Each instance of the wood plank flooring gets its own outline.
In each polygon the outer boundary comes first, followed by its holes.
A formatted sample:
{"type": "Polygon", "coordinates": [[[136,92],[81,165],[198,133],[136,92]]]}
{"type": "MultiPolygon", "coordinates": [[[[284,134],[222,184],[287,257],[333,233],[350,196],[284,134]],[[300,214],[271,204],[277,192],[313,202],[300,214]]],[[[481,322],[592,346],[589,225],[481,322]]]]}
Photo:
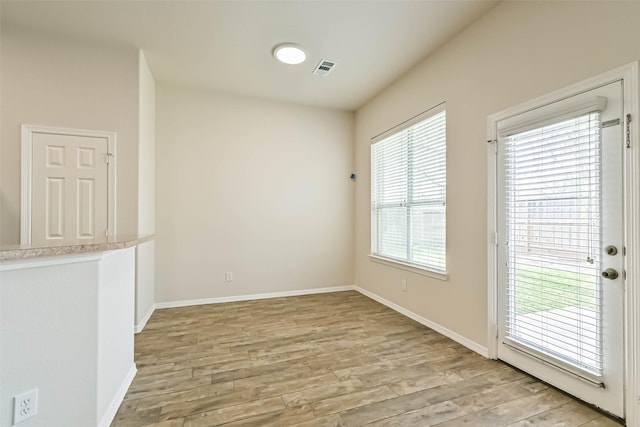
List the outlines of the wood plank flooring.
{"type": "Polygon", "coordinates": [[[135,347],[138,372],[112,425],[118,427],[294,426],[304,427],[357,426],[491,426],[552,426],[617,427],[617,423],[573,399],[502,363],[485,359],[451,340],[356,292],[340,292],[316,295],[156,310],[143,332],[136,335],[135,347]]]}

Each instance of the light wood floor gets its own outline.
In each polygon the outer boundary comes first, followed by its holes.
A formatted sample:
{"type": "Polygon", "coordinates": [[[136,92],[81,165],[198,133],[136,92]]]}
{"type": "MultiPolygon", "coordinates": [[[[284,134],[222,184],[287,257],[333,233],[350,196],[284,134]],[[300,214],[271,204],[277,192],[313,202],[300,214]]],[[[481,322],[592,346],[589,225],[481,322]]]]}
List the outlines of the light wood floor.
{"type": "Polygon", "coordinates": [[[620,426],[588,407],[500,362],[487,360],[449,339],[353,291],[327,294],[157,310],[135,342],[138,373],[112,425],[116,427],[154,426],[159,427],[260,426],[435,426],[620,426]]]}

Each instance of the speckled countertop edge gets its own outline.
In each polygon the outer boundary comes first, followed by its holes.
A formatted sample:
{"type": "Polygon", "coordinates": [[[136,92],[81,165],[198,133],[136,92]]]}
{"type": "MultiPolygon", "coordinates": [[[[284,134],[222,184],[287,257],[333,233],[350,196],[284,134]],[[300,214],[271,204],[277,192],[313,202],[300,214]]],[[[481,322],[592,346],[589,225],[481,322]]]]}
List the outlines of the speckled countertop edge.
{"type": "Polygon", "coordinates": [[[44,246],[30,245],[12,245],[4,247],[0,245],[0,261],[26,259],[53,256],[58,256],[115,250],[129,248],[149,241],[154,239],[154,235],[143,235],[139,236],[116,236],[100,241],[83,242],[44,246]]]}

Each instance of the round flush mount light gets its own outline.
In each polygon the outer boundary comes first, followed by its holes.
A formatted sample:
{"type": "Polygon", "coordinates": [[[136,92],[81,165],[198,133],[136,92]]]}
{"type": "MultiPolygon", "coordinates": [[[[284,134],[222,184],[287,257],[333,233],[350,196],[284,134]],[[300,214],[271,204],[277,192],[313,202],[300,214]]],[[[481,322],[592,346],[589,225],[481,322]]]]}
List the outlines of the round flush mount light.
{"type": "Polygon", "coordinates": [[[303,63],[306,59],[306,54],[304,50],[299,46],[291,43],[284,43],[276,46],[273,50],[273,54],[276,59],[284,63],[293,65],[303,63]]]}

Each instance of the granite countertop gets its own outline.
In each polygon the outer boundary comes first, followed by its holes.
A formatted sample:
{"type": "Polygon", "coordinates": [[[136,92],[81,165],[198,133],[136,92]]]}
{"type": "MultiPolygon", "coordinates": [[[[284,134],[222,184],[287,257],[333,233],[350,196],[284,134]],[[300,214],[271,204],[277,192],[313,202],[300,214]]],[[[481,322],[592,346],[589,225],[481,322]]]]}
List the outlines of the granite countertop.
{"type": "Polygon", "coordinates": [[[100,239],[86,240],[80,240],[73,242],[56,243],[23,245],[0,245],[0,261],[5,260],[15,260],[40,257],[53,256],[57,256],[114,250],[128,248],[145,242],[153,239],[154,235],[117,235],[100,239]]]}

